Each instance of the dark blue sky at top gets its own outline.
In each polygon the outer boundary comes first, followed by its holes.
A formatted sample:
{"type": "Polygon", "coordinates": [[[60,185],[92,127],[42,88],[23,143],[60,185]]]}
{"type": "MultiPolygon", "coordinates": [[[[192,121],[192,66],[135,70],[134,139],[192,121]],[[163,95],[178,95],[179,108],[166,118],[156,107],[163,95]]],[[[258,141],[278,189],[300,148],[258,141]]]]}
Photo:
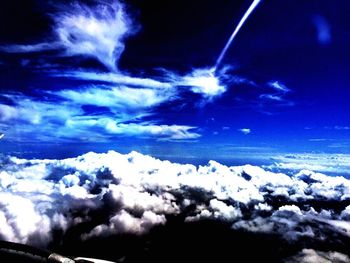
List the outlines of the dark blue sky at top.
{"type": "MultiPolygon", "coordinates": [[[[54,31],[60,18],[75,8],[71,1],[63,1],[59,5],[53,1],[6,1],[0,10],[0,131],[6,134],[0,142],[1,152],[40,152],[43,156],[72,155],[92,150],[101,151],[112,149],[123,151],[137,150],[156,155],[163,155],[211,158],[250,154],[255,155],[273,152],[308,152],[349,153],[350,141],[350,51],[350,4],[347,0],[327,1],[279,0],[262,1],[244,25],[228,51],[221,66],[222,70],[216,74],[224,91],[209,93],[192,85],[199,76],[192,72],[212,67],[233,30],[252,1],[179,0],[175,1],[135,0],[123,1],[123,11],[131,21],[128,30],[134,31],[120,40],[125,46],[114,68],[100,60],[98,56],[70,50],[75,45],[37,49],[33,52],[19,52],[18,45],[34,45],[40,43],[57,44],[54,31]],[[132,78],[128,83],[106,79],[81,76],[81,72],[109,74],[132,78]],[[167,84],[159,92],[154,90],[153,84],[141,85],[135,78],[155,80],[167,84]],[[101,94],[101,102],[93,102],[95,94],[101,94]],[[111,96],[115,96],[117,106],[113,106],[113,100],[106,102],[111,96]],[[170,95],[165,91],[169,82],[171,86],[170,95]],[[116,86],[118,95],[112,95],[116,86]]],[[[79,6],[86,6],[96,11],[103,1],[78,1],[79,6]]],[[[86,36],[70,35],[74,44],[80,36],[84,41],[86,36]]],[[[97,19],[103,19],[103,14],[98,14],[97,19]]],[[[113,1],[108,1],[108,5],[113,5],[113,1]]],[[[64,31],[70,26],[65,24],[64,31]]]]}

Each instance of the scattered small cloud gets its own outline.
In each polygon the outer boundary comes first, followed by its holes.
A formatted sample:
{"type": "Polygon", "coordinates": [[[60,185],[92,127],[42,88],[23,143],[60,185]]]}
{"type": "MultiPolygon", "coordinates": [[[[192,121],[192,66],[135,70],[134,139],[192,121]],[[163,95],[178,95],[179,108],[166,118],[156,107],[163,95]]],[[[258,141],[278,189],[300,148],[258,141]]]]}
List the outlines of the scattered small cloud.
{"type": "Polygon", "coordinates": [[[279,92],[287,93],[291,91],[287,86],[278,81],[272,81],[268,83],[268,86],[272,87],[274,89],[279,92]]]}
{"type": "Polygon", "coordinates": [[[319,138],[312,138],[307,141],[314,142],[319,142],[332,141],[333,139],[319,138]]]}
{"type": "Polygon", "coordinates": [[[278,95],[268,94],[263,94],[259,96],[260,99],[264,99],[274,101],[280,102],[285,100],[281,97],[283,96],[278,95]]]}
{"type": "Polygon", "coordinates": [[[247,128],[242,128],[237,130],[239,131],[245,135],[247,135],[251,133],[251,129],[247,128]]]}
{"type": "Polygon", "coordinates": [[[334,126],[334,129],[337,130],[350,130],[350,126],[334,126]]]}
{"type": "Polygon", "coordinates": [[[260,111],[261,112],[265,114],[272,115],[274,114],[268,109],[274,106],[281,107],[288,107],[293,106],[296,104],[294,102],[286,98],[287,94],[291,92],[291,90],[287,86],[282,83],[278,81],[271,81],[267,83],[267,87],[269,88],[269,92],[268,93],[266,92],[262,94],[261,93],[258,97],[259,101],[258,107],[260,111]]]}

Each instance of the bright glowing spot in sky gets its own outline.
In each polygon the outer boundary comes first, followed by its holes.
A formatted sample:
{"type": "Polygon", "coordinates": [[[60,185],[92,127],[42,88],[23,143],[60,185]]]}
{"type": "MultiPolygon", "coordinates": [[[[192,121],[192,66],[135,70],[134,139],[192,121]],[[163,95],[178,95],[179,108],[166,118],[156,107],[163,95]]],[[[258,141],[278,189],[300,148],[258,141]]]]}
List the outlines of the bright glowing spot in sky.
{"type": "Polygon", "coordinates": [[[220,95],[226,91],[226,87],[220,84],[220,81],[218,77],[214,75],[213,69],[196,69],[190,74],[184,77],[183,80],[185,84],[192,87],[191,90],[195,93],[201,94],[206,97],[212,97],[220,95]]]}

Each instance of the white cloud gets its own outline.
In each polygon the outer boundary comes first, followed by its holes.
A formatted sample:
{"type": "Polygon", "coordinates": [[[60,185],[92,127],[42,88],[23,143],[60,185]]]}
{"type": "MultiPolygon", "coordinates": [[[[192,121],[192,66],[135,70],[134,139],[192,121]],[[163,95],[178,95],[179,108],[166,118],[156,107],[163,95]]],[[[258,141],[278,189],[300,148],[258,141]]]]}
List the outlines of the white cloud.
{"type": "Polygon", "coordinates": [[[265,99],[274,101],[278,101],[279,102],[284,101],[284,100],[281,95],[267,94],[263,94],[258,97],[261,99],[265,99]]]}
{"type": "Polygon", "coordinates": [[[113,119],[104,117],[105,118],[74,118],[67,120],[66,127],[70,130],[75,131],[75,130],[88,132],[92,128],[102,128],[106,134],[114,135],[135,136],[141,137],[143,136],[156,138],[160,140],[174,140],[195,139],[200,137],[200,134],[191,131],[197,128],[191,126],[171,125],[158,125],[146,123],[119,123],[113,119]]]}
{"type": "Polygon", "coordinates": [[[274,156],[270,157],[276,162],[274,164],[264,167],[266,168],[280,170],[284,171],[287,170],[293,170],[293,171],[306,169],[304,170],[341,174],[345,175],[349,174],[350,164],[350,160],[347,155],[343,154],[290,154],[288,155],[284,155],[274,156]]]}
{"type": "Polygon", "coordinates": [[[117,63],[124,49],[124,42],[126,37],[136,32],[137,28],[132,23],[130,17],[126,14],[124,6],[119,2],[100,1],[94,7],[90,7],[77,3],[65,6],[61,5],[60,12],[55,13],[51,17],[54,22],[53,29],[53,41],[26,45],[19,45],[1,46],[2,51],[14,53],[39,52],[50,50],[63,50],[65,56],[86,56],[94,57],[110,70],[116,71],[117,67],[117,63]]]}
{"type": "Polygon", "coordinates": [[[84,72],[80,71],[76,72],[73,71],[69,72],[51,72],[52,75],[57,76],[89,80],[102,81],[122,85],[126,85],[156,89],[163,89],[163,92],[171,92],[175,93],[175,90],[179,87],[183,87],[187,88],[194,93],[201,94],[204,98],[209,99],[222,95],[228,89],[222,84],[220,79],[225,77],[226,73],[226,68],[218,72],[213,72],[213,69],[194,69],[190,72],[184,75],[180,75],[170,71],[162,70],[162,75],[158,78],[162,81],[149,78],[140,78],[118,73],[104,73],[84,72]]]}
{"type": "Polygon", "coordinates": [[[22,53],[39,52],[53,50],[60,48],[62,46],[58,43],[37,43],[39,44],[35,44],[29,45],[31,44],[25,45],[16,45],[4,46],[0,46],[0,50],[5,52],[12,53],[22,53]]]}
{"type": "Polygon", "coordinates": [[[99,72],[99,73],[87,71],[66,71],[62,72],[50,71],[51,76],[74,78],[74,79],[89,80],[107,82],[113,84],[124,85],[129,86],[142,87],[156,89],[169,89],[173,87],[173,85],[167,81],[159,81],[154,79],[148,78],[142,78],[120,73],[103,73],[99,72]]]}
{"type": "Polygon", "coordinates": [[[276,91],[285,93],[290,92],[290,89],[286,86],[278,81],[272,81],[268,83],[268,85],[276,90],[276,91]]]}
{"type": "MultiPolygon", "coordinates": [[[[286,95],[291,91],[287,86],[278,81],[272,81],[267,83],[268,87],[273,89],[273,92],[262,94],[259,97],[262,103],[270,103],[268,104],[274,103],[275,105],[282,106],[294,106],[294,102],[290,101],[291,100],[286,99],[286,95]]],[[[260,104],[260,107],[264,105],[260,104]]]]}
{"type": "Polygon", "coordinates": [[[251,133],[251,129],[247,128],[242,128],[237,130],[246,135],[251,133]]]}
{"type": "Polygon", "coordinates": [[[226,87],[220,84],[220,80],[216,74],[212,69],[196,69],[189,74],[175,80],[175,85],[179,85],[190,86],[192,92],[200,94],[207,98],[212,98],[220,95],[226,92],[226,87]]]}
{"type": "MultiPolygon", "coordinates": [[[[223,83],[227,76],[228,67],[215,71],[211,69],[193,69],[189,72],[181,75],[164,69],[159,77],[140,77],[121,72],[116,68],[124,47],[125,38],[136,32],[136,29],[127,13],[123,4],[119,2],[97,1],[96,5],[89,6],[76,3],[71,5],[56,5],[57,12],[51,16],[54,22],[52,26],[53,32],[53,39],[51,43],[47,41],[30,45],[13,45],[2,47],[3,51],[18,53],[29,52],[37,52],[54,49],[62,52],[57,55],[92,57],[99,61],[108,68],[108,72],[98,73],[81,69],[67,71],[59,69],[54,71],[50,70],[44,72],[53,77],[61,77],[78,79],[93,82],[83,87],[77,87],[60,90],[43,92],[45,97],[45,101],[39,101],[34,96],[3,94],[13,101],[14,105],[0,105],[0,120],[4,122],[5,128],[10,130],[7,134],[7,138],[11,141],[68,141],[72,139],[87,141],[108,141],[113,135],[147,137],[153,137],[159,140],[171,140],[175,141],[200,138],[200,134],[194,131],[197,127],[172,123],[161,123],[162,118],[157,118],[157,106],[180,99],[182,94],[189,91],[201,95],[199,106],[204,102],[210,101],[226,92],[227,88],[223,83]],[[11,132],[11,127],[16,124],[16,132],[11,132]],[[85,106],[96,106],[101,108],[94,108],[85,106]],[[97,86],[96,81],[102,82],[97,86]]],[[[243,80],[233,76],[229,78],[239,82],[243,80]]]]}
{"type": "Polygon", "coordinates": [[[109,69],[108,73],[87,72],[83,70],[71,71],[50,71],[49,74],[59,77],[76,78],[88,81],[95,81],[108,82],[98,86],[94,83],[84,87],[45,92],[45,101],[37,101],[34,96],[3,94],[13,101],[14,105],[0,105],[0,120],[4,122],[8,129],[16,123],[16,133],[10,131],[6,134],[8,139],[14,141],[22,140],[41,141],[66,141],[72,139],[87,141],[107,141],[114,135],[127,136],[150,137],[160,140],[171,140],[175,141],[200,138],[200,134],[194,131],[196,127],[172,123],[168,124],[159,123],[160,118],[155,117],[159,105],[175,100],[179,100],[184,89],[201,95],[209,101],[227,90],[220,82],[220,77],[225,74],[225,68],[215,74],[209,69],[195,69],[190,74],[180,75],[167,71],[158,79],[135,77],[117,70],[116,65],[124,48],[125,37],[135,32],[130,19],[125,12],[124,6],[118,2],[111,4],[105,1],[99,3],[92,7],[76,4],[69,6],[60,6],[60,11],[51,16],[55,22],[53,29],[56,39],[52,44],[46,43],[22,46],[17,45],[4,47],[8,52],[31,52],[56,48],[63,49],[66,55],[77,55],[94,57],[102,63],[109,69]],[[101,108],[95,109],[85,106],[96,106],[101,108]],[[143,120],[148,116],[147,123],[143,120]],[[151,115],[155,120],[150,120],[151,115]]]}
{"type": "Polygon", "coordinates": [[[84,56],[93,57],[106,66],[112,73],[99,73],[79,71],[65,72],[51,72],[52,75],[70,77],[88,80],[97,80],[133,86],[153,88],[162,88],[175,90],[182,86],[188,87],[190,91],[201,95],[206,99],[211,99],[224,93],[228,89],[219,81],[225,74],[227,67],[215,72],[214,69],[195,69],[186,74],[181,75],[165,70],[161,77],[165,81],[160,81],[149,78],[139,78],[120,73],[117,69],[118,62],[124,50],[124,44],[125,38],[135,33],[137,29],[133,24],[123,5],[119,2],[110,3],[103,1],[92,7],[85,6],[77,3],[73,5],[60,7],[61,11],[51,16],[54,21],[53,30],[55,41],[51,43],[42,43],[30,45],[14,45],[2,47],[2,51],[18,53],[25,52],[42,51],[52,49],[60,49],[64,50],[64,55],[69,56],[84,56]]]}
{"type": "Polygon", "coordinates": [[[97,87],[93,86],[82,90],[62,90],[54,93],[54,94],[70,100],[76,104],[81,105],[89,105],[104,106],[119,112],[124,110],[125,111],[146,110],[151,107],[153,107],[170,100],[174,93],[170,90],[162,90],[147,88],[132,88],[124,86],[113,87],[103,86],[97,87]]]}
{"type": "Polygon", "coordinates": [[[6,121],[11,120],[17,118],[19,114],[16,108],[8,105],[0,104],[0,120],[2,121],[6,121]]]}
{"type": "Polygon", "coordinates": [[[176,216],[185,213],[185,222],[206,219],[223,221],[232,224],[232,229],[244,229],[251,232],[277,234],[288,240],[305,240],[327,242],[324,238],[332,233],[333,243],[350,233],[350,227],[346,221],[349,215],[350,181],[342,177],[331,177],[309,171],[303,171],[291,176],[269,172],[251,165],[228,167],[213,161],[204,166],[183,165],[160,160],[134,152],[124,155],[111,151],[104,154],[88,153],[79,157],[61,160],[28,160],[11,157],[2,162],[0,174],[0,235],[2,239],[25,243],[34,242],[44,245],[52,241],[52,230],[60,229],[64,232],[69,228],[93,219],[93,212],[108,207],[105,223],[96,224],[89,230],[80,233],[82,239],[86,239],[96,236],[105,236],[124,233],[142,234],[148,232],[153,226],[166,224],[168,215],[176,216]],[[337,209],[332,209],[331,204],[336,204],[337,209]],[[83,211],[75,214],[71,212],[83,211]]]}
{"type": "Polygon", "coordinates": [[[332,262],[345,263],[350,262],[350,258],[347,255],[337,252],[330,251],[328,252],[319,251],[311,249],[304,249],[296,255],[289,258],[284,262],[289,263],[307,263],[332,262]]]}
{"type": "Polygon", "coordinates": [[[124,49],[124,39],[129,35],[135,32],[135,27],[132,25],[131,20],[126,13],[123,5],[119,2],[114,2],[108,5],[106,1],[101,3],[91,8],[77,3],[69,9],[65,6],[62,14],[53,16],[55,23],[55,33],[60,43],[65,47],[67,55],[81,55],[94,57],[110,69],[115,71],[117,61],[118,61],[124,49]]]}
{"type": "Polygon", "coordinates": [[[109,137],[114,135],[123,136],[148,137],[160,140],[172,140],[176,141],[200,138],[200,134],[195,131],[198,127],[172,124],[173,125],[160,124],[157,122],[143,122],[142,118],[153,115],[153,108],[166,101],[170,100],[173,94],[170,90],[156,89],[141,89],[125,87],[124,86],[115,88],[105,87],[98,87],[92,86],[81,91],[69,90],[63,90],[55,92],[50,92],[56,99],[52,101],[41,102],[23,95],[10,96],[18,104],[14,106],[0,105],[0,119],[10,128],[16,122],[16,132],[7,131],[7,139],[15,141],[51,141],[54,137],[56,142],[60,140],[107,141],[109,137]],[[101,107],[105,107],[101,112],[92,114],[86,113],[82,107],[87,105],[91,105],[101,107]]]}

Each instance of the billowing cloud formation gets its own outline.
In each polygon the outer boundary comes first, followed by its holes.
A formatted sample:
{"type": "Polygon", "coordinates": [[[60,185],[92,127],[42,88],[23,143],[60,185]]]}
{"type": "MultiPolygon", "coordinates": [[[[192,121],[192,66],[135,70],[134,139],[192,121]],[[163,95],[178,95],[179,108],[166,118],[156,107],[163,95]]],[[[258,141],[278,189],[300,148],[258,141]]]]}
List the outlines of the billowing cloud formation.
{"type": "MultiPolygon", "coordinates": [[[[53,232],[59,230],[65,232],[84,223],[90,223],[89,228],[83,228],[79,234],[82,239],[126,233],[133,234],[144,234],[155,226],[166,224],[169,216],[183,216],[185,222],[194,222],[204,220],[212,220],[229,223],[234,230],[244,230],[250,232],[277,235],[289,242],[307,248],[311,246],[322,250],[330,242],[333,251],[339,244],[339,253],[345,253],[342,244],[348,242],[350,237],[350,181],[342,177],[331,177],[305,170],[290,176],[280,173],[273,173],[251,165],[228,167],[213,161],[204,166],[183,165],[160,160],[134,152],[124,155],[111,151],[105,154],[88,153],[79,157],[61,160],[28,160],[11,157],[4,157],[1,164],[0,181],[1,194],[0,233],[2,239],[19,242],[44,245],[54,240],[53,232]],[[95,215],[99,215],[99,220],[94,220],[95,215]],[[101,214],[104,218],[101,222],[101,214]]],[[[299,257],[312,252],[307,251],[299,257]]]]}

